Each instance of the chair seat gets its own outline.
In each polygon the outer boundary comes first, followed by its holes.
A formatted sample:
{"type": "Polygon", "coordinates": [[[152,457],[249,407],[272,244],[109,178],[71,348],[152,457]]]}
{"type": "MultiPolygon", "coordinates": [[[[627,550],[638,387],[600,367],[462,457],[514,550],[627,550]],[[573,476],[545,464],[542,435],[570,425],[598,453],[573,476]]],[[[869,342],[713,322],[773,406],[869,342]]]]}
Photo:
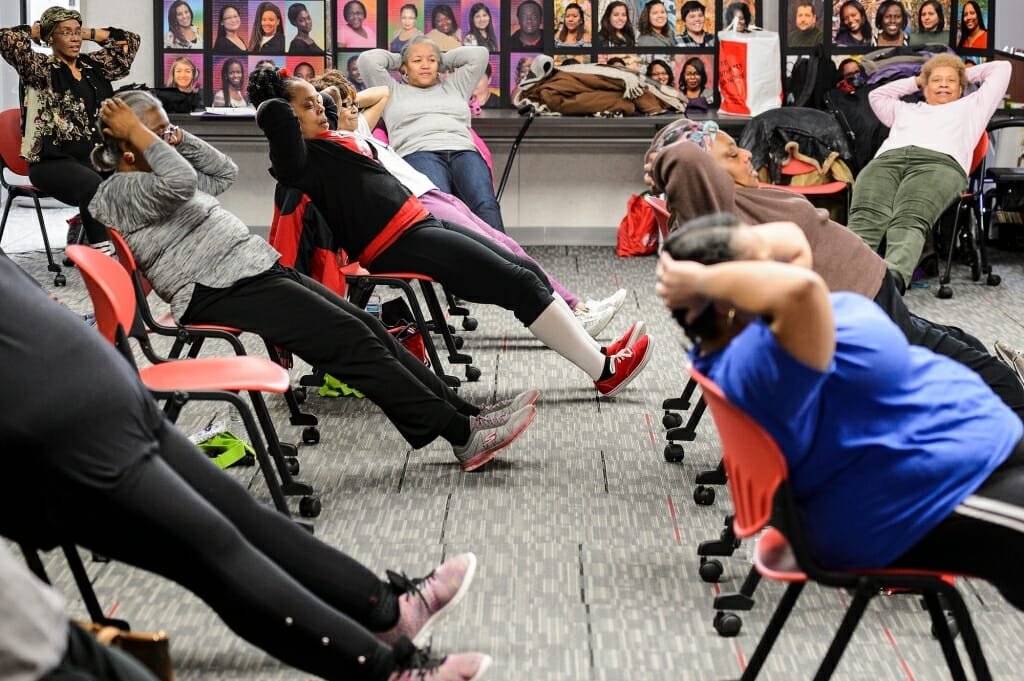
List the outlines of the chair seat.
{"type": "Polygon", "coordinates": [[[848,185],[845,182],[837,181],[826,183],[827,184],[799,186],[801,185],[777,185],[769,183],[759,183],[760,187],[780,189],[804,195],[826,195],[838,193],[847,189],[848,185]]]}
{"type": "Polygon", "coordinates": [[[234,356],[232,357],[204,358],[171,361],[142,368],[139,372],[143,382],[152,391],[259,391],[283,394],[290,388],[289,374],[280,366],[265,358],[249,356],[234,356]]]}
{"type": "MultiPolygon", "coordinates": [[[[183,326],[187,329],[221,331],[237,335],[241,334],[242,330],[235,327],[207,324],[188,324],[183,326]]],[[[154,321],[163,326],[175,327],[179,326],[169,311],[158,316],[154,321]]]]}
{"type": "Polygon", "coordinates": [[[1024,182],[1024,168],[1016,167],[995,167],[993,168],[988,168],[986,172],[986,177],[1002,183],[1020,182],[1024,182]]]}
{"type": "Polygon", "coordinates": [[[409,280],[417,280],[431,282],[435,281],[430,276],[416,273],[402,272],[384,272],[372,273],[366,272],[365,274],[361,273],[357,274],[346,274],[346,276],[363,277],[384,279],[385,278],[409,280]]]}
{"type": "Polygon", "coordinates": [[[799,568],[791,546],[785,536],[775,528],[769,527],[758,540],[754,552],[754,564],[759,573],[772,580],[786,582],[804,582],[808,579],[806,574],[799,568]]]}

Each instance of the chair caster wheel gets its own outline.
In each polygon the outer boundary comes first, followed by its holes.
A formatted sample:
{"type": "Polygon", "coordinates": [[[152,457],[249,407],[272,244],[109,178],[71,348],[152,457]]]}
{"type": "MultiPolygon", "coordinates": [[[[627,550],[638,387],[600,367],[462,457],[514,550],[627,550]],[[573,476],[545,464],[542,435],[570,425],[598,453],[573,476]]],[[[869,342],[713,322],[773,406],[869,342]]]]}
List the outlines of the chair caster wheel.
{"type": "Polygon", "coordinates": [[[664,450],[664,458],[666,462],[673,463],[677,463],[683,461],[684,457],[684,449],[681,445],[674,443],[669,443],[664,450]]]}
{"type": "Polygon", "coordinates": [[[312,445],[317,444],[320,440],[320,434],[318,428],[311,426],[303,429],[302,434],[302,439],[305,444],[312,445]]]}
{"type": "Polygon", "coordinates": [[[471,365],[467,365],[465,371],[466,379],[471,382],[476,381],[481,377],[482,373],[480,369],[476,367],[471,365]]]}
{"type": "Polygon", "coordinates": [[[742,626],[742,621],[740,617],[734,613],[719,611],[714,615],[713,625],[717,633],[723,637],[734,637],[738,635],[742,626]]]}
{"type": "Polygon", "coordinates": [[[478,321],[476,318],[467,316],[468,317],[463,317],[461,324],[463,329],[469,331],[475,331],[478,327],[478,321]]]}
{"type": "Polygon", "coordinates": [[[300,471],[300,463],[298,459],[294,457],[286,457],[285,462],[286,468],[289,474],[294,477],[298,475],[300,471]]]}
{"type": "Polygon", "coordinates": [[[997,274],[989,273],[986,279],[986,285],[991,286],[996,286],[1000,285],[1001,281],[1001,277],[997,274]]]}
{"type": "Polygon", "coordinates": [[[720,579],[724,571],[722,564],[718,559],[708,559],[702,556],[699,568],[699,574],[702,580],[709,583],[717,583],[720,579]]]}
{"type": "Polygon", "coordinates": [[[464,338],[457,335],[453,337],[454,346],[457,350],[461,350],[465,343],[464,338]]]}
{"type": "Polygon", "coordinates": [[[60,273],[55,276],[53,282],[56,287],[62,287],[66,286],[66,278],[64,274],[60,273]]]}
{"type": "Polygon", "coordinates": [[[301,404],[305,402],[307,398],[307,390],[305,386],[300,386],[292,389],[293,396],[298,404],[301,404]]]}
{"type": "Polygon", "coordinates": [[[694,489],[693,496],[694,502],[698,505],[706,506],[714,503],[716,495],[716,490],[712,487],[703,485],[699,485],[694,489]]]}
{"type": "Polygon", "coordinates": [[[318,517],[323,509],[319,498],[315,496],[305,496],[300,499],[299,510],[301,516],[308,518],[318,517]]]}
{"type": "Polygon", "coordinates": [[[946,285],[941,285],[937,294],[938,298],[943,299],[949,299],[953,297],[953,292],[950,286],[946,285]]]}
{"type": "Polygon", "coordinates": [[[666,412],[662,418],[662,424],[664,428],[669,429],[679,427],[682,423],[682,417],[680,414],[673,412],[666,412]]]}

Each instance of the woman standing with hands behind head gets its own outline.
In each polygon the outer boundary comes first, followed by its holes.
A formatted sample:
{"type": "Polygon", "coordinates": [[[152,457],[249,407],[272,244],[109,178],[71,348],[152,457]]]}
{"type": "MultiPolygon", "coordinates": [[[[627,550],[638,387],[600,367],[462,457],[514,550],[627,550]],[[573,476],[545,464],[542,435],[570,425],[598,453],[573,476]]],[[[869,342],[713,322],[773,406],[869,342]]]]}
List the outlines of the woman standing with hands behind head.
{"type": "Polygon", "coordinates": [[[115,28],[84,28],[78,11],[52,6],[43,12],[38,23],[0,29],[0,54],[17,72],[25,92],[22,111],[23,131],[22,155],[29,161],[29,178],[32,184],[63,202],[79,206],[86,237],[93,246],[112,253],[105,226],[94,219],[87,207],[102,179],[89,163],[89,154],[101,138],[96,120],[101,102],[113,94],[111,82],[127,76],[140,44],[140,35],[115,28]],[[98,43],[102,49],[83,54],[81,50],[84,39],[98,43]],[[50,56],[34,52],[32,42],[46,44],[53,50],[50,56]]]}
{"type": "Polygon", "coordinates": [[[357,61],[361,72],[369,86],[387,85],[391,94],[384,113],[392,147],[412,166],[430,178],[441,191],[455,195],[463,201],[479,216],[496,230],[505,232],[499,205],[495,197],[490,170],[475,145],[471,135],[469,100],[487,66],[489,57],[487,50],[481,47],[461,47],[443,55],[438,46],[427,36],[417,36],[398,55],[377,49],[364,52],[357,61]],[[441,67],[452,71],[442,83],[438,76],[441,67]],[[389,73],[395,69],[402,73],[404,82],[398,82],[389,73]]]}
{"type": "Polygon", "coordinates": [[[285,41],[282,17],[279,7],[272,2],[262,2],[257,8],[254,18],[252,34],[249,44],[250,51],[254,54],[283,54],[285,50],[285,41]]]}
{"type": "Polygon", "coordinates": [[[167,19],[169,31],[165,38],[164,47],[174,49],[203,49],[201,30],[194,23],[193,13],[191,8],[185,0],[177,0],[169,6],[167,19]]]}

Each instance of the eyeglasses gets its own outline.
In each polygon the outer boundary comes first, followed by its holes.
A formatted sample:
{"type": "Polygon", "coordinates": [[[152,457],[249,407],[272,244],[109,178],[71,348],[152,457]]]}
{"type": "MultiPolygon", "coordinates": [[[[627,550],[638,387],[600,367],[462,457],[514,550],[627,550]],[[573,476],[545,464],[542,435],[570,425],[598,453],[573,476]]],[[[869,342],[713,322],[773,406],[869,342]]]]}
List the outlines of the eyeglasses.
{"type": "Polygon", "coordinates": [[[73,36],[77,38],[81,38],[83,36],[83,32],[79,29],[73,31],[67,29],[57,32],[58,31],[53,32],[53,35],[61,36],[62,38],[67,39],[73,36]]]}
{"type": "Polygon", "coordinates": [[[355,101],[351,100],[346,100],[341,103],[340,108],[345,109],[354,110],[359,111],[359,106],[355,101]]]}
{"type": "Polygon", "coordinates": [[[178,125],[170,124],[167,128],[162,131],[159,135],[163,140],[169,143],[177,139],[180,128],[178,125]]]}

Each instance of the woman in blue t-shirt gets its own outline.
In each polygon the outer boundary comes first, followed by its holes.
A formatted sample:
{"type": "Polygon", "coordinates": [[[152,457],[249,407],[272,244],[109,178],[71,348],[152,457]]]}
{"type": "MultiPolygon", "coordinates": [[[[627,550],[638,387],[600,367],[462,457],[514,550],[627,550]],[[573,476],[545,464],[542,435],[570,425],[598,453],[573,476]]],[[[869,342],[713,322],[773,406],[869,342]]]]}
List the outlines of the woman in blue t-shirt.
{"type": "Polygon", "coordinates": [[[670,238],[659,263],[658,292],[693,342],[694,365],[721,387],[725,395],[771,434],[786,457],[793,494],[802,514],[811,551],[825,566],[837,568],[909,567],[974,575],[989,580],[1016,606],[1024,610],[1024,594],[1017,585],[1024,562],[1024,425],[973,372],[947,358],[911,344],[875,303],[854,293],[830,293],[823,280],[810,269],[810,248],[796,224],[778,223],[766,228],[786,232],[793,245],[791,257],[769,260],[762,228],[745,227],[732,215],[717,215],[690,222],[670,238]]]}

